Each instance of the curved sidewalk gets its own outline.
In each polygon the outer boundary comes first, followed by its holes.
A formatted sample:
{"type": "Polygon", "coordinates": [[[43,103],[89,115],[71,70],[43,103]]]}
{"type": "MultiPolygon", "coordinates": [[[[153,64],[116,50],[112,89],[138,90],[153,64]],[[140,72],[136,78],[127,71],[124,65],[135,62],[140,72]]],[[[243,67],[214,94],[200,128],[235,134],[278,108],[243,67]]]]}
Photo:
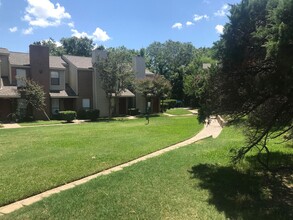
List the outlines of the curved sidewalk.
{"type": "Polygon", "coordinates": [[[158,156],[170,151],[186,146],[200,140],[210,137],[216,138],[222,132],[222,128],[216,119],[211,119],[210,123],[205,125],[203,129],[199,133],[193,137],[187,140],[157,151],[149,154],[128,162],[122,164],[105,170],[89,176],[72,182],[59,187],[54,188],[52,189],[36,195],[10,204],[2,207],[0,207],[0,215],[8,214],[21,208],[32,204],[52,195],[68,189],[74,188],[74,187],[85,183],[91,180],[103,175],[107,175],[113,172],[119,171],[126,167],[128,167],[139,162],[158,156]]]}

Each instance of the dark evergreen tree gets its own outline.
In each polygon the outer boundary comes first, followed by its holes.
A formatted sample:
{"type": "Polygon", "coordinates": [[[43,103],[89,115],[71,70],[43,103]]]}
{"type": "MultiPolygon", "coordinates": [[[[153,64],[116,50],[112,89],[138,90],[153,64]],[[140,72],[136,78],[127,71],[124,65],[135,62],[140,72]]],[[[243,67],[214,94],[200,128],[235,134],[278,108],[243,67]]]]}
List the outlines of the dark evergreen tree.
{"type": "MultiPolygon", "coordinates": [[[[230,115],[232,122],[245,116],[248,118],[246,125],[248,141],[247,145],[238,150],[235,159],[240,159],[253,148],[259,149],[260,153],[264,151],[269,153],[268,142],[269,140],[280,136],[291,137],[293,126],[292,122],[293,114],[293,0],[244,0],[239,4],[232,6],[231,10],[230,21],[225,27],[225,31],[220,41],[215,44],[215,46],[220,64],[216,71],[211,76],[205,91],[202,97],[203,102],[201,111],[202,119],[207,115],[216,114],[221,114],[230,115]]],[[[265,165],[264,161],[259,161],[265,165]]]]}

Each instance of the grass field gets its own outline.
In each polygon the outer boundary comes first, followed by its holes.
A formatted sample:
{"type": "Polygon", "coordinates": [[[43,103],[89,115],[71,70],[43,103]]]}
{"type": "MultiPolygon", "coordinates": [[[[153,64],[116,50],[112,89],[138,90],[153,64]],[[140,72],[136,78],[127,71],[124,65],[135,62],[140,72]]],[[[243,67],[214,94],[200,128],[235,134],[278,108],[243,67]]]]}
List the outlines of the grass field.
{"type": "Polygon", "coordinates": [[[191,114],[191,112],[184,108],[171,108],[173,109],[168,109],[166,112],[166,113],[174,115],[182,115],[191,114]]]}
{"type": "Polygon", "coordinates": [[[23,198],[42,192],[46,190],[86,176],[102,170],[128,161],[186,139],[196,134],[203,127],[197,121],[195,117],[172,118],[162,117],[155,117],[150,119],[150,124],[145,126],[145,119],[127,120],[108,122],[87,123],[78,125],[71,124],[62,126],[9,129],[1,130],[0,133],[0,205],[4,205],[23,198]]]}
{"type": "MultiPolygon", "coordinates": [[[[139,219],[185,219],[292,219],[292,191],[279,178],[269,175],[257,166],[253,153],[244,161],[235,167],[229,163],[230,149],[243,144],[244,138],[237,128],[225,128],[218,139],[208,139],[140,163],[113,174],[100,177],[88,183],[53,196],[35,204],[21,209],[7,216],[2,216],[3,219],[139,219]]],[[[280,166],[284,161],[293,167],[292,157],[293,153],[292,146],[273,145],[274,150],[272,152],[274,166],[280,166]]]]}
{"type": "Polygon", "coordinates": [[[40,120],[40,121],[24,122],[19,123],[20,126],[24,127],[31,126],[46,125],[64,124],[67,122],[60,120],[54,120],[46,121],[40,120]]]}

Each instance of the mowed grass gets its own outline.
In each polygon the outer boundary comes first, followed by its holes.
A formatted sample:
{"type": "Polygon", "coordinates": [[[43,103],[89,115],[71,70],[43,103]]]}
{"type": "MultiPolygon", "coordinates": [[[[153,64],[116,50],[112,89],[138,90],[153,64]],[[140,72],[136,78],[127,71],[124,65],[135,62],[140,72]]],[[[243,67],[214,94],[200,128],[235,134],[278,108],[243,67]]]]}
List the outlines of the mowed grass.
{"type": "Polygon", "coordinates": [[[166,112],[166,113],[174,115],[182,115],[191,114],[191,112],[184,108],[171,108],[173,109],[168,109],[166,112]]]}
{"type": "MultiPolygon", "coordinates": [[[[230,149],[243,144],[243,137],[239,131],[234,128],[225,128],[219,139],[208,139],[148,160],[107,176],[102,176],[85,184],[45,199],[30,206],[21,209],[9,215],[2,216],[3,219],[106,219],[176,219],[180,220],[209,219],[292,219],[292,204],[281,195],[289,190],[278,182],[274,182],[270,175],[266,176],[263,171],[252,168],[255,161],[253,155],[235,168],[229,163],[230,149]]],[[[283,154],[292,157],[292,148],[276,146],[272,154],[283,154]]]]}
{"type": "Polygon", "coordinates": [[[46,121],[40,120],[36,120],[38,121],[26,122],[22,122],[18,124],[23,127],[32,126],[47,125],[63,124],[67,123],[65,122],[67,121],[55,120],[46,121]]]}
{"type": "Polygon", "coordinates": [[[66,183],[89,175],[105,169],[128,161],[191,137],[204,127],[198,124],[196,117],[171,118],[163,117],[155,117],[150,119],[150,124],[145,126],[145,119],[127,120],[108,122],[88,123],[77,125],[72,124],[61,126],[9,129],[0,131],[0,205],[4,205],[66,183]]]}

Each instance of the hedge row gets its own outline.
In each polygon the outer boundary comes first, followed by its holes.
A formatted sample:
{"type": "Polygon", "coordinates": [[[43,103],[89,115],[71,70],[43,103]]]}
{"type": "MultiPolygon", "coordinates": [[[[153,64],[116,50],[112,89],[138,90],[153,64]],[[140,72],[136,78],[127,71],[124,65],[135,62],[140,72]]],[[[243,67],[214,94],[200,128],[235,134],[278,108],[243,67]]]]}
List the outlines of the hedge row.
{"type": "Polygon", "coordinates": [[[88,110],[81,110],[77,112],[77,118],[80,119],[84,119],[82,120],[88,119],[92,121],[96,121],[99,117],[100,115],[100,111],[97,109],[92,109],[88,110]]]}
{"type": "Polygon", "coordinates": [[[75,111],[60,111],[59,114],[59,118],[62,120],[66,120],[67,122],[71,122],[76,119],[77,114],[76,113],[75,111]]]}

